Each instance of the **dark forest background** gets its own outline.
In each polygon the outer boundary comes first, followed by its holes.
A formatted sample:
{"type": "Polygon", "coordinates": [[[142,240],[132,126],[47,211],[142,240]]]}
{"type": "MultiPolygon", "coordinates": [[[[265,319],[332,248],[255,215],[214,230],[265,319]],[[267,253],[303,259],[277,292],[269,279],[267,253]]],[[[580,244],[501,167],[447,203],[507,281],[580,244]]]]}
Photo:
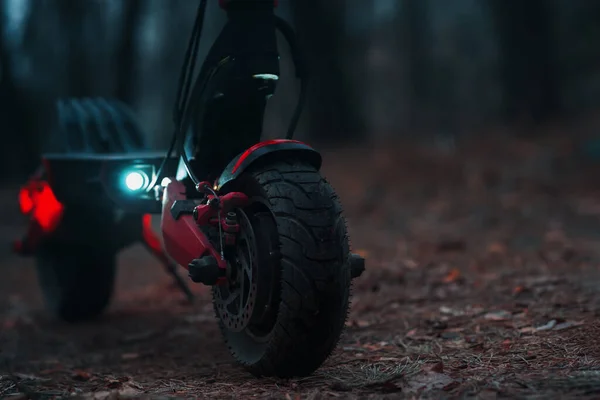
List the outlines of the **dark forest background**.
{"type": "MultiPolygon", "coordinates": [[[[600,104],[600,0],[281,0],[277,13],[294,24],[308,59],[312,74],[309,103],[297,135],[313,143],[324,142],[338,146],[359,141],[384,142],[392,139],[433,137],[445,139],[485,134],[487,127],[505,125],[524,127],[510,131],[532,135],[536,128],[560,119],[572,119],[593,112],[600,104]]],[[[0,180],[19,181],[35,169],[48,132],[55,126],[55,99],[65,96],[115,96],[132,105],[154,148],[164,149],[170,137],[171,110],[179,71],[198,1],[180,0],[1,0],[0,81],[0,115],[2,138],[0,146],[0,180]]],[[[297,90],[286,47],[282,45],[283,79],[268,111],[265,137],[282,135],[296,101],[297,90]]],[[[226,18],[215,0],[210,2],[200,54],[202,58],[226,18]]]]}

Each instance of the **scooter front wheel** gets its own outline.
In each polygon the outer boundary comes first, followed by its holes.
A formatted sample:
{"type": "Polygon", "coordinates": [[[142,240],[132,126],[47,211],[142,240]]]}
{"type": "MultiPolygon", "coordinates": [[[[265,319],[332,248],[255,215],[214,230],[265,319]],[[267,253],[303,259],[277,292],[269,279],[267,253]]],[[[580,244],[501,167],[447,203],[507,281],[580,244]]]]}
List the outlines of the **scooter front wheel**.
{"type": "Polygon", "coordinates": [[[256,376],[275,376],[284,378],[309,375],[321,366],[336,346],[344,327],[349,305],[351,274],[349,263],[349,243],[341,206],[333,189],[314,167],[299,161],[264,164],[244,173],[230,190],[246,193],[252,199],[249,205],[236,211],[240,229],[235,248],[229,258],[228,284],[213,287],[213,302],[222,333],[234,358],[256,376]]]}

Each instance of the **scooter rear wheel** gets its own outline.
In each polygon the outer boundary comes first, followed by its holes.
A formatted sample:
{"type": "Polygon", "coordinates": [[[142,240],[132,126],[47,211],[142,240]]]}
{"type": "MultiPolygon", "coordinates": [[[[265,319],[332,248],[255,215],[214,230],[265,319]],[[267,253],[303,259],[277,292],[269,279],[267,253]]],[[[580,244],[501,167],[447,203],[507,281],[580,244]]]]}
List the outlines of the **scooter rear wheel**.
{"type": "MultiPolygon", "coordinates": [[[[76,322],[96,317],[103,313],[110,303],[115,283],[117,264],[117,249],[110,246],[108,237],[114,237],[113,213],[89,207],[85,204],[67,206],[61,223],[57,229],[60,233],[54,232],[44,239],[35,255],[38,279],[47,308],[57,317],[68,322],[76,322]]],[[[51,139],[46,145],[45,152],[71,154],[77,153],[98,154],[112,154],[143,151],[148,148],[142,131],[131,110],[124,104],[114,99],[96,98],[64,98],[57,101],[57,113],[58,127],[51,134],[51,139]]]]}
{"type": "Polygon", "coordinates": [[[107,308],[112,296],[116,274],[116,256],[115,252],[96,245],[75,245],[71,243],[54,241],[43,244],[36,254],[37,275],[47,308],[57,317],[66,322],[77,322],[97,317],[107,308]]]}
{"type": "Polygon", "coordinates": [[[251,205],[236,211],[241,230],[230,266],[231,274],[228,285],[213,287],[213,300],[222,333],[234,358],[256,376],[277,376],[282,378],[309,375],[321,366],[336,346],[344,327],[349,305],[351,274],[349,263],[349,243],[341,206],[333,189],[315,168],[300,161],[265,164],[253,168],[240,177],[231,190],[245,192],[251,199],[251,205]]]}

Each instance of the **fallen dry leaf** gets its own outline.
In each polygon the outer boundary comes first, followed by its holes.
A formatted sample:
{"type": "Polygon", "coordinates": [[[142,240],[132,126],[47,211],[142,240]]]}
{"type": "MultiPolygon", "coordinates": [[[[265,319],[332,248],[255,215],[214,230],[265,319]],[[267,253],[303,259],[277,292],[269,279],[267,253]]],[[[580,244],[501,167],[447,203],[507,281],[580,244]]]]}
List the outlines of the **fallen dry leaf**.
{"type": "Polygon", "coordinates": [[[494,321],[503,321],[512,319],[512,313],[509,312],[504,310],[497,310],[499,311],[495,311],[489,312],[484,315],[484,319],[494,321]]]}
{"type": "Polygon", "coordinates": [[[17,373],[13,373],[12,376],[25,381],[48,381],[51,379],[47,378],[42,378],[35,375],[29,374],[17,373]]]}
{"type": "Polygon", "coordinates": [[[443,282],[446,283],[451,283],[456,281],[460,278],[461,274],[459,270],[456,268],[454,268],[444,277],[443,282]]]}
{"type": "Polygon", "coordinates": [[[529,326],[528,327],[524,327],[520,329],[519,330],[520,333],[529,334],[535,333],[537,331],[536,328],[529,326]]]}
{"type": "Polygon", "coordinates": [[[114,389],[123,387],[123,384],[128,382],[132,382],[130,377],[124,376],[123,377],[106,379],[106,387],[114,389]]]}
{"type": "Polygon", "coordinates": [[[75,380],[82,381],[86,381],[90,379],[91,379],[92,375],[89,372],[81,370],[74,370],[71,376],[75,380]]]}
{"type": "Polygon", "coordinates": [[[455,316],[460,316],[465,315],[465,312],[461,310],[455,309],[445,306],[441,306],[439,309],[440,313],[443,314],[455,316]]]}
{"type": "Polygon", "coordinates": [[[581,321],[568,321],[561,323],[554,326],[553,330],[557,331],[564,330],[584,325],[585,324],[581,321]]]}
{"type": "Polygon", "coordinates": [[[352,321],[351,322],[351,326],[362,328],[363,328],[367,327],[371,325],[368,321],[362,320],[354,320],[352,321]]]}
{"type": "Polygon", "coordinates": [[[513,294],[516,295],[521,293],[527,290],[525,287],[521,286],[516,286],[513,290],[513,294]]]}
{"type": "Polygon", "coordinates": [[[536,328],[537,331],[542,331],[549,330],[555,327],[557,323],[557,321],[556,320],[552,320],[547,323],[541,326],[537,327],[536,328]]]}
{"type": "Polygon", "coordinates": [[[107,400],[111,398],[114,398],[116,394],[115,392],[107,391],[95,391],[97,392],[92,392],[84,393],[79,396],[78,397],[85,400],[107,400]]]}
{"type": "Polygon", "coordinates": [[[429,370],[438,373],[443,373],[444,371],[444,365],[442,361],[440,361],[429,368],[429,370]]]}
{"type": "Polygon", "coordinates": [[[129,385],[124,385],[126,386],[119,390],[118,391],[119,396],[136,396],[140,394],[141,392],[142,391],[129,385]]]}

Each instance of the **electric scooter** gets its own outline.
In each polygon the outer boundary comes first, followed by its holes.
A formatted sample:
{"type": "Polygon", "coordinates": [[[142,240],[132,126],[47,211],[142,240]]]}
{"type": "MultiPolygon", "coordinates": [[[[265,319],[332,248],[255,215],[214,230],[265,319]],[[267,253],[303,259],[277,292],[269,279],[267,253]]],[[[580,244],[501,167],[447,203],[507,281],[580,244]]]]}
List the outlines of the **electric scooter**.
{"type": "Polygon", "coordinates": [[[192,282],[211,286],[214,310],[224,339],[236,360],[255,376],[293,377],[309,375],[323,363],[335,347],[344,328],[349,306],[351,280],[364,272],[365,259],[351,252],[346,224],[337,194],[320,172],[322,157],[316,149],[292,138],[306,95],[308,73],[291,27],[274,13],[277,0],[227,0],[219,2],[229,17],[195,78],[195,64],[208,0],[201,0],[185,57],[174,114],[174,132],[167,155],[147,152],[144,135],[127,105],[107,99],[63,99],[58,102],[59,139],[64,151],[43,154],[41,167],[19,194],[20,211],[29,217],[29,232],[14,245],[17,253],[35,257],[40,285],[50,311],[65,321],[75,322],[97,316],[105,310],[113,293],[117,252],[139,241],[159,259],[191,301],[194,296],[178,271],[184,266],[192,282]],[[261,141],[265,106],[275,91],[280,74],[276,31],[280,31],[289,44],[300,86],[300,99],[285,138],[261,141]],[[151,229],[151,214],[160,215],[162,239],[151,229]]]}

